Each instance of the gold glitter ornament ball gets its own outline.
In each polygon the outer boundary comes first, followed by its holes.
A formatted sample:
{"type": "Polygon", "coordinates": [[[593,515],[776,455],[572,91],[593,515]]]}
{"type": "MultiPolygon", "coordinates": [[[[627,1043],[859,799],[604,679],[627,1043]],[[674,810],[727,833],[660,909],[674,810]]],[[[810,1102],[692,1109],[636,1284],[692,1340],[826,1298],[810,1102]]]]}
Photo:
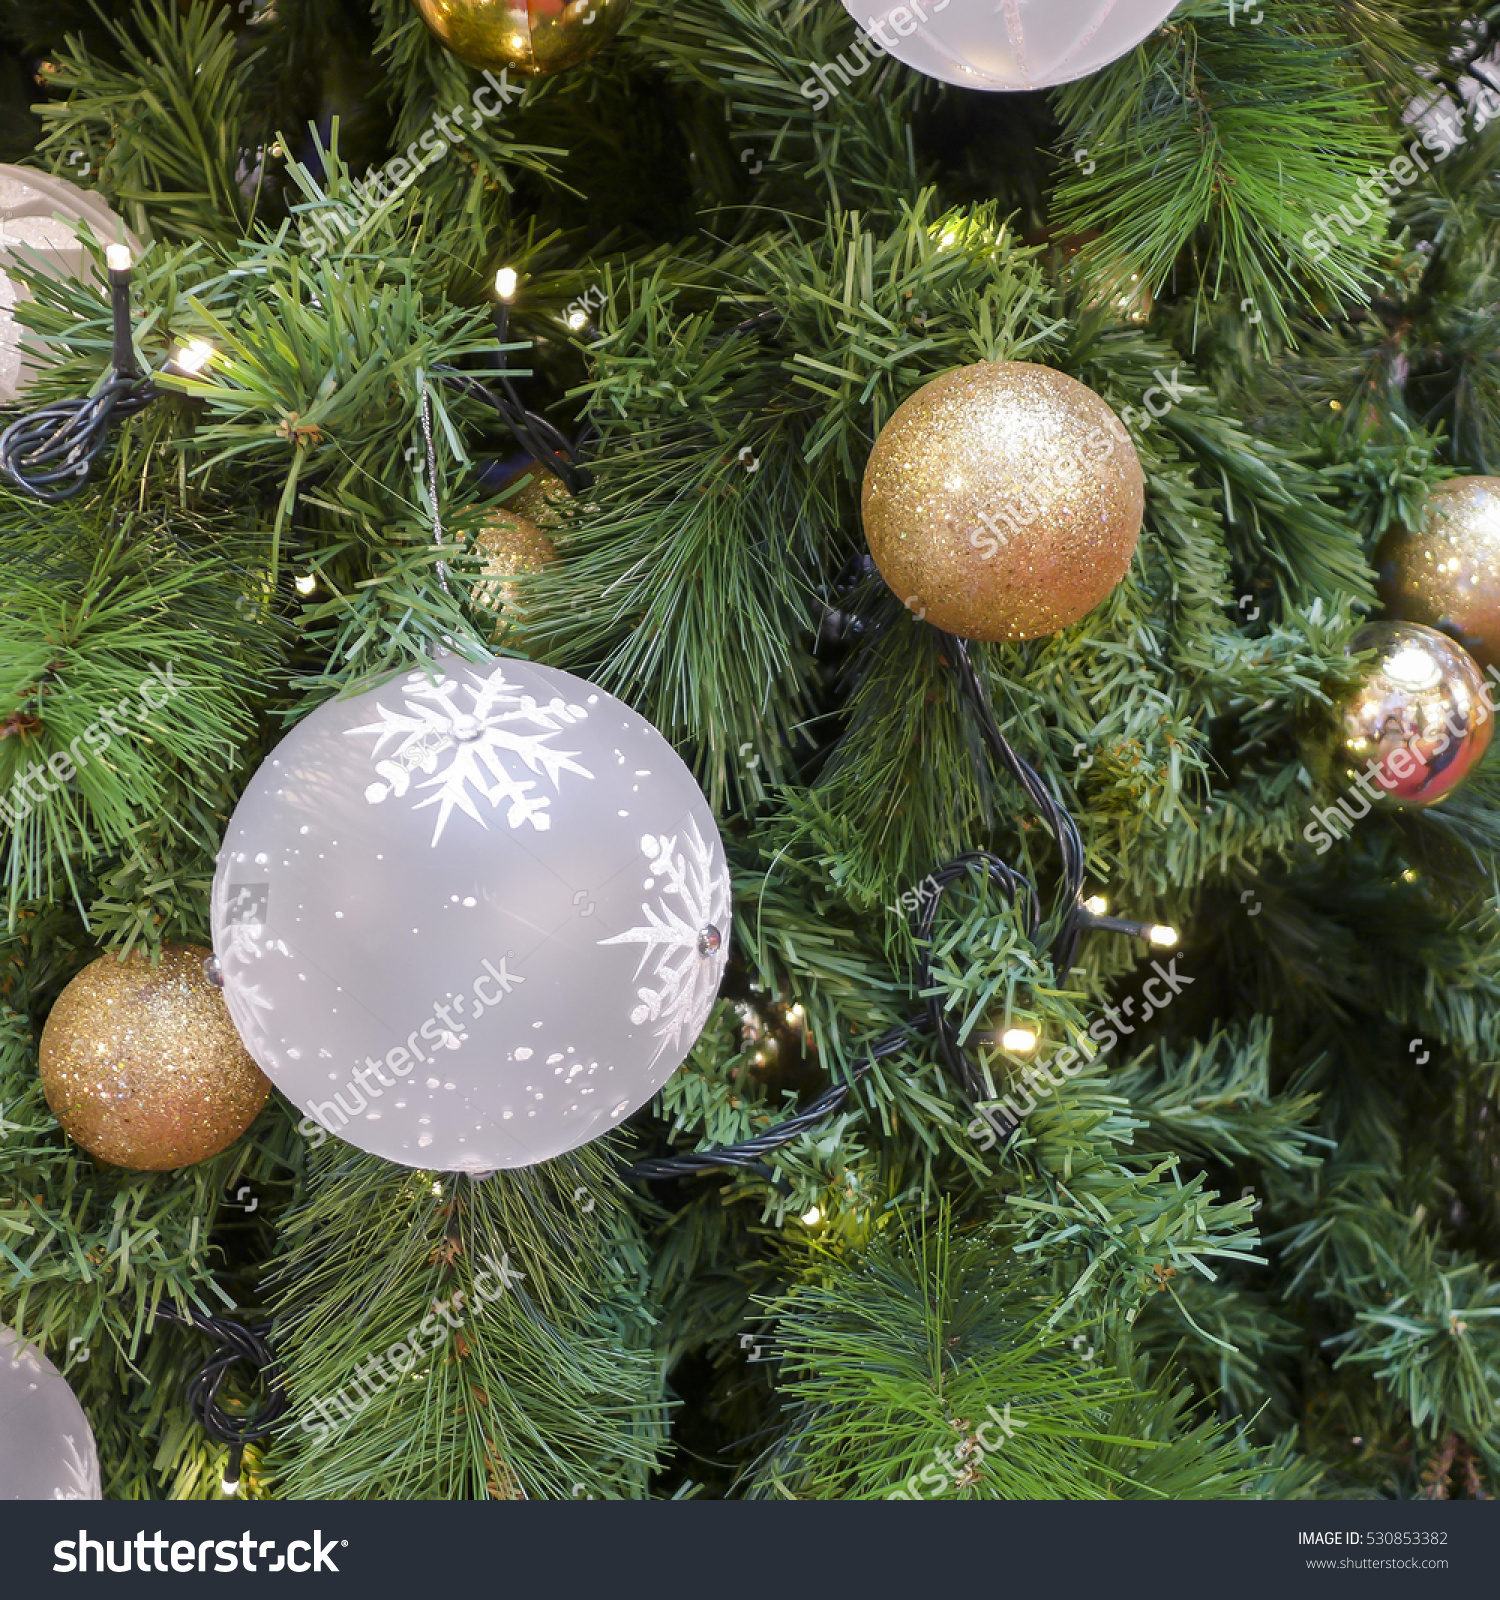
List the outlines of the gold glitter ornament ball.
{"type": "Polygon", "coordinates": [[[1471,657],[1443,633],[1419,624],[1378,622],[1361,627],[1350,640],[1350,653],[1375,652],[1357,683],[1344,691],[1334,708],[1332,722],[1310,732],[1305,746],[1308,763],[1324,787],[1347,790],[1342,805],[1356,819],[1368,813],[1371,801],[1384,809],[1400,806],[1426,807],[1450,794],[1481,759],[1490,742],[1494,720],[1485,697],[1483,676],[1471,657]]]}
{"type": "Polygon", "coordinates": [[[1088,387],[1055,369],[1024,362],[982,362],[933,379],[905,401],[880,431],[864,475],[862,506],[865,537],[882,578],[917,617],[962,638],[1016,642],[1051,634],[1085,616],[1122,581],[1136,549],[1144,507],[1144,477],[1128,432],[1110,407],[1088,387]]]}
{"type": "Polygon", "coordinates": [[[584,61],[617,33],[626,16],[629,0],[414,0],[420,16],[445,47],[466,64],[477,68],[515,71],[528,76],[544,76],[563,71],[584,61]]]}
{"type": "Polygon", "coordinates": [[[557,551],[552,539],[533,522],[505,507],[491,514],[477,535],[477,544],[483,560],[483,577],[475,586],[473,592],[476,601],[488,609],[505,614],[496,632],[496,639],[512,624],[524,629],[525,621],[519,601],[519,586],[515,580],[523,575],[536,572],[556,559],[557,551]]]}
{"type": "Polygon", "coordinates": [[[69,1136],[101,1161],[135,1170],[165,1171],[200,1162],[227,1148],[256,1119],[271,1086],[242,1045],[221,994],[204,972],[210,950],[190,945],[167,945],[156,967],[143,955],[101,957],[82,970],[63,990],[46,1021],[40,1048],[41,1080],[48,1104],[69,1136]]]}
{"type": "Polygon", "coordinates": [[[1500,666],[1500,477],[1465,476],[1443,482],[1428,496],[1424,532],[1396,529],[1382,542],[1376,561],[1387,611],[1399,619],[1435,627],[1455,638],[1483,667],[1500,666]]]}
{"type": "Polygon", "coordinates": [[[560,526],[567,518],[566,506],[573,498],[561,478],[541,464],[533,462],[508,478],[503,486],[507,489],[518,486],[517,491],[504,507],[505,511],[529,520],[543,528],[560,526]]]}
{"type": "Polygon", "coordinates": [[[1079,261],[1080,253],[1099,236],[1091,231],[1060,239],[1057,244],[1063,264],[1060,276],[1064,285],[1079,290],[1082,310],[1107,309],[1115,320],[1139,327],[1149,322],[1155,308],[1154,297],[1148,285],[1139,273],[1131,272],[1119,263],[1088,258],[1079,261]]]}

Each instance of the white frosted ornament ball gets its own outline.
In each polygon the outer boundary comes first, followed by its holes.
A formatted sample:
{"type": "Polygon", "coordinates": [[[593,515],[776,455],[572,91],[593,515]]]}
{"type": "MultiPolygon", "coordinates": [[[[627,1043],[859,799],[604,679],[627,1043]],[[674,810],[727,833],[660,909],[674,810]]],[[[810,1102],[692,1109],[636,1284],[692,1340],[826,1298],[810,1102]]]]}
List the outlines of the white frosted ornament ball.
{"type": "Polygon", "coordinates": [[[65,179],[27,168],[0,164],[0,405],[16,400],[36,372],[29,352],[21,343],[27,331],[14,317],[14,307],[30,297],[23,283],[9,276],[6,269],[14,263],[45,270],[57,277],[80,277],[93,272],[93,261],[74,224],[83,223],[102,245],[123,241],[138,255],[140,246],[101,198],[65,179]]]}
{"type": "Polygon", "coordinates": [[[599,1137],[645,1103],[682,1061],[707,1021],[728,956],[731,883],[716,820],[689,770],[654,726],[602,690],[561,670],[510,658],[473,665],[446,654],[425,671],[315,710],[276,747],[239,800],[219,856],[212,901],[213,941],[227,1006],[248,1050],[276,1087],[306,1113],[305,1133],[327,1132],[409,1167],[477,1173],[538,1163],[599,1137]]]}
{"type": "MultiPolygon", "coordinates": [[[[900,5],[884,0],[843,0],[846,9],[867,35],[892,56],[924,74],[958,86],[999,91],[1035,90],[1065,83],[1098,70],[1145,40],[1173,10],[1178,0],[935,0],[906,0],[900,5]]],[[[830,75],[835,88],[841,75],[833,67],[830,75]]]]}
{"type": "Polygon", "coordinates": [[[23,1341],[12,1329],[0,1328],[0,1500],[100,1500],[101,1492],[97,1453],[90,1426],[67,1381],[37,1348],[23,1341]]]}

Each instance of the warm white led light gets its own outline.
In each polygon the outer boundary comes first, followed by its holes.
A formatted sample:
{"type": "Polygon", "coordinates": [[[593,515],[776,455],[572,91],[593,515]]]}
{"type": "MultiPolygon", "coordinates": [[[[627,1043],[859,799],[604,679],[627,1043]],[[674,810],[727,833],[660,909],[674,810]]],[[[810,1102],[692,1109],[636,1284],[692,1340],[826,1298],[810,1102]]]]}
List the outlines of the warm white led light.
{"type": "Polygon", "coordinates": [[[515,294],[518,286],[518,277],[516,271],[508,265],[498,270],[495,277],[495,291],[498,297],[508,302],[515,294]]]}
{"type": "Polygon", "coordinates": [[[1084,909],[1093,915],[1100,916],[1107,914],[1108,904],[1106,897],[1100,894],[1094,894],[1083,901],[1084,909]]]}
{"type": "Polygon", "coordinates": [[[199,373],[216,353],[215,348],[204,340],[193,339],[178,349],[173,356],[173,364],[181,371],[191,375],[199,373]]]}
{"type": "Polygon", "coordinates": [[[1031,1029],[1024,1027],[1011,1027],[1003,1031],[1000,1041],[1002,1048],[1013,1054],[1024,1054],[1033,1051],[1038,1043],[1038,1035],[1031,1029]]]}
{"type": "Polygon", "coordinates": [[[1178,930],[1168,925],[1151,925],[1146,931],[1146,937],[1151,945],[1163,948],[1171,948],[1177,946],[1179,939],[1178,930]]]}
{"type": "Polygon", "coordinates": [[[820,1208],[815,1205],[806,1212],[802,1214],[801,1221],[808,1226],[816,1225],[823,1218],[820,1208]]]}
{"type": "Polygon", "coordinates": [[[131,268],[133,259],[131,250],[128,246],[120,243],[106,245],[105,254],[108,268],[112,271],[125,271],[131,268]]]}
{"type": "Polygon", "coordinates": [[[304,574],[296,578],[294,586],[299,593],[305,596],[312,594],[316,587],[316,577],[312,574],[304,574]]]}

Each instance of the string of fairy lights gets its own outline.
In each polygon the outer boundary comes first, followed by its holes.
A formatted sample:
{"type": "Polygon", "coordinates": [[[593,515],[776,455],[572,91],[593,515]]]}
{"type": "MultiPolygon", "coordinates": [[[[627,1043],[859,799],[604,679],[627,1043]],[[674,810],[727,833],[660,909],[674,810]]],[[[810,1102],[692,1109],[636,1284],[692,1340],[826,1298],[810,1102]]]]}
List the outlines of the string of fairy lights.
{"type": "MultiPolygon", "coordinates": [[[[157,373],[141,373],[131,331],[132,251],[124,244],[110,244],[104,248],[111,309],[112,343],[110,366],[99,385],[87,396],[51,403],[20,415],[0,433],[0,467],[17,487],[42,502],[58,504],[81,492],[106,445],[113,424],[139,412],[167,391],[156,381],[160,376],[199,377],[219,353],[210,342],[196,338],[183,340],[157,373]]],[[[523,450],[561,480],[571,495],[585,491],[594,479],[582,462],[590,431],[586,425],[578,437],[571,440],[548,419],[526,406],[507,365],[510,307],[520,284],[514,269],[505,266],[495,275],[495,317],[499,358],[493,371],[482,375],[447,366],[432,369],[443,382],[492,408],[523,450]]],[[[563,321],[575,333],[587,325],[586,313],[575,311],[563,321]]],[[[311,594],[317,580],[305,574],[296,584],[300,593],[311,594]]]]}

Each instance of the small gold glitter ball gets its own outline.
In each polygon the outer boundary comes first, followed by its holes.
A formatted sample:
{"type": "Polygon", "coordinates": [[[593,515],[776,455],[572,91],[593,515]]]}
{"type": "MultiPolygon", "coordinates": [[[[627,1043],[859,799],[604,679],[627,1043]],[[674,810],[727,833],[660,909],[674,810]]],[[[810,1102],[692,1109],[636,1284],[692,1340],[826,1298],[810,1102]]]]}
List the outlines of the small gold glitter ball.
{"type": "Polygon", "coordinates": [[[1063,263],[1060,277],[1064,285],[1079,290],[1082,310],[1106,309],[1118,321],[1136,326],[1148,323],[1156,306],[1149,286],[1139,273],[1128,271],[1122,264],[1106,258],[1102,260],[1090,255],[1080,259],[1080,254],[1099,237],[1096,232],[1085,232],[1059,240],[1056,246],[1063,263]]]}
{"type": "Polygon", "coordinates": [[[1493,722],[1481,672],[1472,658],[1446,635],[1419,624],[1380,622],[1361,627],[1350,640],[1351,653],[1376,652],[1356,684],[1345,690],[1334,707],[1332,723],[1309,736],[1308,762],[1325,787],[1346,789],[1342,807],[1357,821],[1375,804],[1384,809],[1400,806],[1426,807],[1450,794],[1482,758],[1492,736],[1493,722]]]}
{"type": "Polygon", "coordinates": [[[489,610],[505,613],[495,637],[513,624],[524,629],[525,621],[519,601],[519,586],[515,580],[525,574],[534,573],[556,559],[557,551],[552,539],[531,521],[505,507],[491,514],[477,535],[477,545],[483,557],[483,578],[473,586],[474,600],[489,610]]]}
{"type": "Polygon", "coordinates": [[[896,409],[877,439],[864,475],[862,506],[866,540],[883,579],[917,617],[969,640],[1016,641],[1047,636],[1084,617],[1125,577],[1137,545],[1144,507],[1144,477],[1128,432],[1110,407],[1087,386],[1052,368],[1025,362],[981,362],[931,380],[896,409]]]}
{"type": "Polygon", "coordinates": [[[138,1171],[166,1171],[200,1162],[229,1147],[256,1118],[271,1087],[242,1045],[221,994],[204,971],[210,950],[190,945],[167,945],[155,967],[142,955],[100,957],[76,975],[57,999],[45,1024],[40,1047],[40,1073],[46,1100],[67,1134],[99,1160],[138,1171]]]}
{"type": "Polygon", "coordinates": [[[1454,637],[1483,667],[1500,666],[1500,477],[1468,476],[1448,480],[1433,490],[1426,503],[1425,531],[1393,530],[1382,543],[1376,561],[1387,611],[1397,618],[1434,627],[1454,637]]]}
{"type": "Polygon", "coordinates": [[[626,16],[629,0],[414,0],[419,14],[444,46],[468,65],[482,69],[509,69],[530,76],[544,76],[563,71],[584,61],[617,33],[626,16]]]}
{"type": "Polygon", "coordinates": [[[1140,274],[1120,268],[1101,269],[1092,276],[1084,309],[1107,308],[1116,320],[1134,326],[1142,326],[1149,322],[1155,310],[1154,295],[1140,274]]]}
{"type": "Polygon", "coordinates": [[[560,477],[538,462],[532,462],[508,478],[503,486],[507,489],[518,486],[517,491],[505,505],[504,510],[527,519],[543,528],[556,527],[565,522],[568,514],[563,508],[574,499],[560,477]]]}

